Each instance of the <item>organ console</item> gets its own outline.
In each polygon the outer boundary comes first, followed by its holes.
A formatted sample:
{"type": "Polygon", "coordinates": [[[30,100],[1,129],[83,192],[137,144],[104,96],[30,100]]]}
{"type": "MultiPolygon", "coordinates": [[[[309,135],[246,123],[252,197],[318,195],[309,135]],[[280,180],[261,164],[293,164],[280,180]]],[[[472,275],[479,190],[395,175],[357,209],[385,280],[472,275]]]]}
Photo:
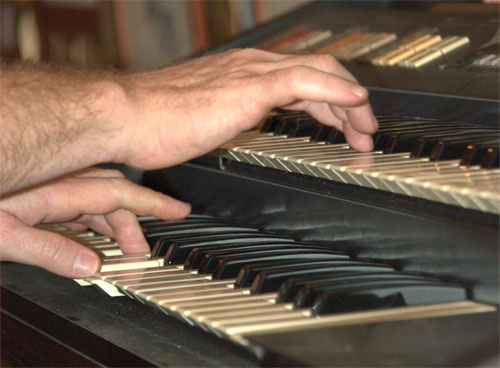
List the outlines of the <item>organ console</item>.
{"type": "Polygon", "coordinates": [[[210,154],[179,166],[144,174],[143,184],[192,203],[195,215],[173,224],[150,218],[139,219],[151,248],[151,253],[123,255],[113,240],[91,232],[75,233],[56,225],[43,225],[49,231],[58,231],[96,250],[103,258],[101,273],[76,283],[24,265],[2,264],[2,352],[23,354],[34,365],[197,366],[259,366],[263,365],[346,366],[498,366],[499,362],[499,218],[500,208],[498,78],[500,68],[498,6],[478,3],[456,2],[316,2],[211,50],[251,46],[284,53],[327,53],[336,57],[369,89],[371,102],[380,124],[373,153],[357,153],[346,144],[343,135],[300,112],[273,111],[257,129],[243,133],[210,154]],[[24,331],[22,345],[13,331],[24,331]]]}

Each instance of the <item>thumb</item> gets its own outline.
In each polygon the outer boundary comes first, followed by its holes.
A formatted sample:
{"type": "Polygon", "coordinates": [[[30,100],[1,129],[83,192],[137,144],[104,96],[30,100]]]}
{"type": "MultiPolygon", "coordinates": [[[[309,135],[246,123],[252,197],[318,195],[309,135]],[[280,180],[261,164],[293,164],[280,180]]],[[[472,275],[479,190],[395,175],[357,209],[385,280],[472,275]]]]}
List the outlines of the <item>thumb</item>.
{"type": "Polygon", "coordinates": [[[72,278],[80,278],[92,275],[100,269],[100,261],[98,257],[94,252],[80,244],[58,234],[30,227],[26,225],[15,217],[4,212],[0,212],[0,260],[18,262],[38,266],[46,269],[51,272],[64,276],[72,278]]]}

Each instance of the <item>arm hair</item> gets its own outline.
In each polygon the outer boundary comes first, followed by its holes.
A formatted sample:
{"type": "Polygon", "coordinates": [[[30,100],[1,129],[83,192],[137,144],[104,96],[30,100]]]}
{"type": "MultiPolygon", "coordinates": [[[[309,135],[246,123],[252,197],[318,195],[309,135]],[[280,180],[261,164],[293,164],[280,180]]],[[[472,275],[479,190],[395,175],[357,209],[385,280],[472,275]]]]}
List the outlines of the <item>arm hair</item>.
{"type": "Polygon", "coordinates": [[[126,96],[118,81],[117,75],[106,72],[92,72],[66,68],[42,66],[29,62],[10,64],[2,63],[0,73],[0,195],[8,193],[84,167],[113,160],[114,140],[118,137],[120,129],[126,122],[116,118],[126,105],[126,96]]]}

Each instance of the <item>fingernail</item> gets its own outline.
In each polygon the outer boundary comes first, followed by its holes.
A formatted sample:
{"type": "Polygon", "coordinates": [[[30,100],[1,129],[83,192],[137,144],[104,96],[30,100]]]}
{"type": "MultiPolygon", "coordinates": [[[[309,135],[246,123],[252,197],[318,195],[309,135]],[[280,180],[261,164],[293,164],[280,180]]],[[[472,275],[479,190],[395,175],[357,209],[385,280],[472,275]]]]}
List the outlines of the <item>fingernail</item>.
{"type": "Polygon", "coordinates": [[[365,88],[358,86],[354,86],[351,90],[351,92],[360,98],[365,99],[367,98],[367,91],[365,88]]]}
{"type": "Polygon", "coordinates": [[[81,277],[90,276],[97,272],[98,264],[99,264],[96,256],[93,255],[86,252],[81,252],[76,258],[73,266],[73,270],[75,274],[81,277]]]}
{"type": "Polygon", "coordinates": [[[369,139],[370,149],[368,150],[372,151],[374,148],[374,143],[373,138],[370,134],[369,139]]]}

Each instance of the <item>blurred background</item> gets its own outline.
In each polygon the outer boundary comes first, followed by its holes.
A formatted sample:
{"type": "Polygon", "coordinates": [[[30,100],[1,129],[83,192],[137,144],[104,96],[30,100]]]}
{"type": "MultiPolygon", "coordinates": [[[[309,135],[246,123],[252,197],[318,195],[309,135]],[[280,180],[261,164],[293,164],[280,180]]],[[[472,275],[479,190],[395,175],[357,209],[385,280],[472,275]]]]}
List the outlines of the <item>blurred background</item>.
{"type": "Polygon", "coordinates": [[[138,70],[158,67],[183,58],[210,47],[305,4],[307,0],[133,0],[0,0],[0,17],[1,55],[3,59],[16,58],[63,63],[67,62],[88,67],[110,67],[128,70],[138,70]]]}

